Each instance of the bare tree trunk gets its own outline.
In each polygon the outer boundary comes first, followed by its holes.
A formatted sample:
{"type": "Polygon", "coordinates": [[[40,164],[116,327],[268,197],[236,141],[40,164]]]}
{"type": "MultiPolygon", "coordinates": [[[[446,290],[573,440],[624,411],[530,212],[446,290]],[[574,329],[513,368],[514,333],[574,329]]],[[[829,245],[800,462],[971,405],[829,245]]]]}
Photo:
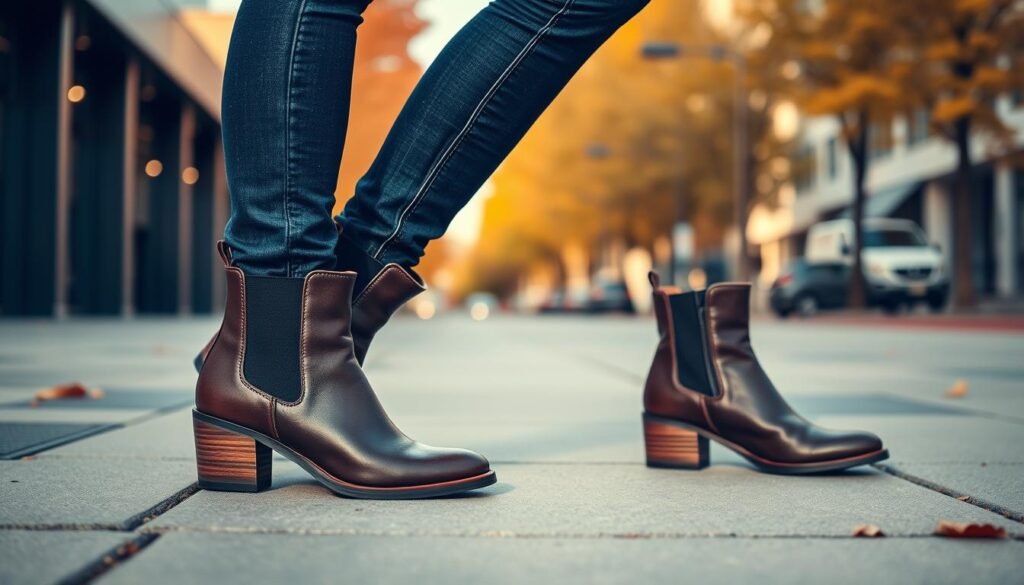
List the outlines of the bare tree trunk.
{"type": "Polygon", "coordinates": [[[954,185],[954,267],[953,272],[955,292],[953,302],[954,308],[966,308],[974,306],[976,302],[972,265],[972,227],[971,204],[973,185],[970,149],[970,117],[963,117],[954,122],[954,136],[958,157],[954,185]]]}
{"type": "Polygon", "coordinates": [[[866,111],[856,112],[855,123],[856,127],[847,132],[848,138],[847,142],[854,166],[854,199],[852,205],[852,211],[854,230],[852,248],[853,260],[848,295],[848,306],[852,308],[863,308],[867,305],[866,293],[866,285],[864,277],[862,252],[863,246],[863,231],[864,205],[867,195],[865,188],[865,181],[869,164],[867,148],[868,136],[868,115],[866,111]]]}

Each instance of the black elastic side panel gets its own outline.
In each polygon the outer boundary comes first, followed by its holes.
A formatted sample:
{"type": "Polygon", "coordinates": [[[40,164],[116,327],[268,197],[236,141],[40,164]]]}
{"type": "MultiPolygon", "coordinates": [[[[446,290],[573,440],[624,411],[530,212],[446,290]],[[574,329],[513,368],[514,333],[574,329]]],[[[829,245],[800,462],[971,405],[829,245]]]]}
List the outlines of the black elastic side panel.
{"type": "Polygon", "coordinates": [[[684,386],[695,391],[711,396],[715,395],[714,387],[709,378],[709,369],[706,357],[706,341],[701,313],[703,309],[703,291],[700,291],[669,296],[676,346],[676,359],[679,382],[684,386]]]}
{"type": "Polygon", "coordinates": [[[265,392],[287,402],[295,401],[300,395],[299,344],[302,292],[305,279],[245,276],[246,328],[244,375],[251,384],[265,392]]]}

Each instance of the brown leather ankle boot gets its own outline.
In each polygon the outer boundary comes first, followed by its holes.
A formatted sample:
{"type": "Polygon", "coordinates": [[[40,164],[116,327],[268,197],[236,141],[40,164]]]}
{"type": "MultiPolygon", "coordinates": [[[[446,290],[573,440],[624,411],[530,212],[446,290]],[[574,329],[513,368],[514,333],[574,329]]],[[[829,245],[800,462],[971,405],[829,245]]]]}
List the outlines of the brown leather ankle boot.
{"type": "MultiPolygon", "coordinates": [[[[422,279],[413,271],[395,263],[373,265],[365,253],[342,235],[336,249],[339,260],[339,269],[358,272],[355,297],[352,303],[351,332],[357,361],[363,365],[370,344],[376,334],[403,305],[426,289],[422,279]]],[[[199,372],[216,338],[214,335],[194,359],[194,367],[199,372]]]]}
{"type": "Polygon", "coordinates": [[[801,474],[834,471],[887,459],[888,455],[879,438],[871,433],[830,431],[815,425],[795,412],[780,395],[759,364],[751,345],[749,334],[749,284],[722,283],[701,291],[684,293],[671,287],[660,287],[656,273],[651,275],[660,340],[646,384],[644,396],[644,431],[648,466],[693,469],[705,468],[709,462],[709,438],[738,453],[761,470],[781,474],[801,474]]]}
{"type": "Polygon", "coordinates": [[[228,296],[224,320],[198,379],[194,420],[199,482],[201,488],[232,491],[260,491],[270,485],[271,448],[295,462],[325,486],[341,495],[377,499],[421,498],[453,494],[492,485],[497,480],[486,459],[467,450],[434,448],[412,440],[396,428],[382,408],[356,360],[350,331],[350,298],[356,275],[350,272],[313,271],[303,279],[248,276],[231,265],[227,249],[220,244],[226,267],[228,296]]]}

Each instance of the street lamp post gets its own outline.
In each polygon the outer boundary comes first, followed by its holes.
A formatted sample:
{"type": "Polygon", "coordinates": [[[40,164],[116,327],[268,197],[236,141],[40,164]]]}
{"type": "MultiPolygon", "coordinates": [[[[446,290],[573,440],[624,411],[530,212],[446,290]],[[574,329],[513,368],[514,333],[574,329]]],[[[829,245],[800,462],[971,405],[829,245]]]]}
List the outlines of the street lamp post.
{"type": "Polygon", "coordinates": [[[737,254],[735,260],[735,275],[737,280],[748,280],[749,274],[746,250],[747,246],[746,227],[747,211],[749,204],[748,182],[747,172],[748,144],[747,128],[746,61],[742,53],[724,45],[691,46],[673,42],[647,42],[642,46],[641,53],[644,58],[650,60],[661,60],[678,59],[687,56],[706,58],[716,61],[729,60],[733,63],[734,71],[733,97],[734,107],[734,122],[733,126],[734,140],[734,214],[737,231],[737,254]]]}

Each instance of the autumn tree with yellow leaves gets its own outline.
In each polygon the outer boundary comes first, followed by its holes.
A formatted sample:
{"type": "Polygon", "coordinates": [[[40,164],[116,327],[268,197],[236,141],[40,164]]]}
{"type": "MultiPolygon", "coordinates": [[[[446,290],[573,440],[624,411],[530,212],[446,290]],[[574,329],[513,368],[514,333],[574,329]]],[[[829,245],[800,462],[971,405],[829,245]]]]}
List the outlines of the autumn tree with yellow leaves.
{"type": "Polygon", "coordinates": [[[808,114],[836,116],[853,165],[853,205],[854,239],[852,243],[853,267],[848,297],[850,306],[863,307],[866,301],[862,259],[864,206],[867,196],[865,181],[871,159],[869,149],[872,129],[889,124],[895,116],[905,111],[909,97],[904,90],[913,67],[907,56],[893,49],[906,43],[907,29],[903,24],[915,15],[908,3],[879,0],[829,0],[818,4],[801,0],[777,0],[773,2],[746,2],[741,8],[741,14],[751,28],[766,30],[767,41],[756,49],[758,57],[766,66],[760,69],[762,75],[777,75],[792,81],[780,90],[787,92],[808,114]]]}
{"type": "Polygon", "coordinates": [[[929,109],[932,128],[955,146],[958,159],[953,187],[955,307],[973,306],[976,300],[972,271],[972,242],[971,201],[975,187],[972,175],[973,163],[971,149],[972,135],[986,135],[997,149],[1011,144],[1012,134],[996,110],[997,99],[1016,91],[1024,91],[1024,6],[1016,0],[929,0],[910,2],[916,18],[905,22],[911,30],[905,50],[914,56],[916,63],[908,89],[916,106],[929,109]]]}
{"type": "Polygon", "coordinates": [[[761,26],[770,32],[768,41],[756,51],[756,58],[769,65],[756,69],[769,75],[785,67],[796,68],[791,82],[780,90],[796,99],[807,113],[837,116],[854,166],[855,263],[850,298],[854,306],[862,305],[861,230],[872,129],[891,124],[892,118],[922,109],[928,112],[932,128],[955,145],[958,157],[954,183],[955,248],[954,252],[955,306],[964,307],[975,303],[971,261],[972,136],[985,133],[996,144],[1009,144],[1010,132],[994,108],[998,97],[1022,89],[1021,49],[1024,45],[1024,8],[1015,0],[929,0],[892,2],[881,0],[826,0],[818,3],[804,0],[741,1],[741,12],[751,30],[761,26]]]}

